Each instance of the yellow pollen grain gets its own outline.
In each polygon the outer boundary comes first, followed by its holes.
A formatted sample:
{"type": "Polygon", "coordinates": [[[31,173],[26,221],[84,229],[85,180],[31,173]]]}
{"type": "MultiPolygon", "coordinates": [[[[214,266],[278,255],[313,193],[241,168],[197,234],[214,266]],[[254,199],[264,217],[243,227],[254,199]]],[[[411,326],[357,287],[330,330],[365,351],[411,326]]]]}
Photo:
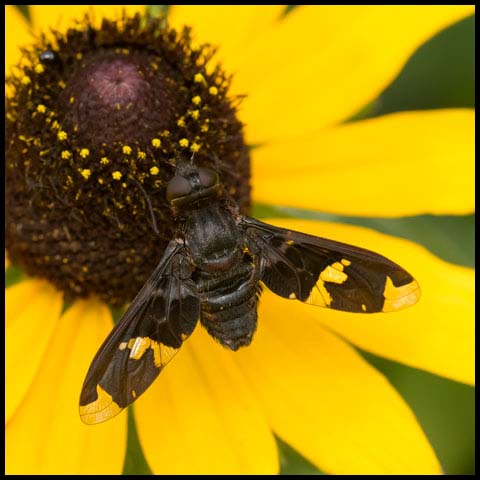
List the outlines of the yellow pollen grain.
{"type": "Polygon", "coordinates": [[[142,151],[138,151],[137,155],[138,159],[142,159],[142,160],[146,158],[146,153],[142,151]]]}
{"type": "Polygon", "coordinates": [[[45,69],[44,68],[42,64],[37,64],[36,66],[35,64],[34,71],[38,74],[39,74],[43,73],[45,69]]]}
{"type": "Polygon", "coordinates": [[[39,104],[36,109],[37,111],[37,112],[41,113],[45,113],[46,111],[46,106],[42,104],[39,104]]]}
{"type": "Polygon", "coordinates": [[[72,104],[73,104],[75,100],[74,96],[71,96],[69,100],[69,103],[72,104]]]}
{"type": "Polygon", "coordinates": [[[151,142],[153,147],[155,148],[159,148],[161,145],[161,140],[157,138],[153,138],[151,142]]]}
{"type": "Polygon", "coordinates": [[[194,77],[194,81],[197,83],[201,83],[205,82],[205,78],[204,77],[201,73],[196,73],[194,77]]]}
{"type": "Polygon", "coordinates": [[[27,85],[31,83],[31,81],[30,77],[27,76],[23,76],[21,80],[21,82],[22,84],[27,85]]]}
{"type": "Polygon", "coordinates": [[[177,125],[180,127],[185,127],[185,121],[183,117],[182,117],[177,121],[177,125]]]}
{"type": "Polygon", "coordinates": [[[67,139],[67,133],[65,131],[61,130],[57,133],[58,140],[63,141],[67,139]]]}
{"type": "Polygon", "coordinates": [[[189,111],[189,115],[194,119],[197,120],[199,118],[200,114],[199,110],[192,110],[194,111],[189,111]]]}
{"type": "Polygon", "coordinates": [[[181,138],[183,139],[180,139],[178,143],[179,143],[180,146],[185,148],[189,146],[189,140],[185,138],[181,138]]]}
{"type": "Polygon", "coordinates": [[[102,185],[104,182],[105,181],[101,178],[97,178],[99,179],[97,180],[100,185],[102,185]]]}
{"type": "Polygon", "coordinates": [[[123,153],[127,155],[130,155],[132,151],[132,148],[129,146],[128,145],[124,145],[122,148],[123,153]]]}
{"type": "Polygon", "coordinates": [[[102,157],[100,161],[101,164],[105,165],[109,164],[110,161],[109,160],[107,157],[102,157]]]}
{"type": "Polygon", "coordinates": [[[209,128],[210,127],[206,124],[204,124],[203,126],[202,124],[201,131],[201,132],[206,133],[204,132],[208,132],[209,128]]]}
{"type": "Polygon", "coordinates": [[[56,120],[52,123],[51,128],[54,129],[59,129],[60,127],[60,125],[58,121],[56,120]]]}
{"type": "Polygon", "coordinates": [[[70,151],[66,150],[65,150],[61,152],[61,158],[63,159],[67,159],[71,158],[72,155],[70,151]]]}
{"type": "Polygon", "coordinates": [[[59,81],[58,82],[58,86],[63,89],[66,87],[66,83],[62,80],[61,80],[59,81]]]}
{"type": "Polygon", "coordinates": [[[153,175],[157,175],[159,172],[159,168],[156,166],[154,166],[150,168],[150,174],[153,175]]]}
{"type": "Polygon", "coordinates": [[[214,86],[211,86],[209,89],[209,93],[214,96],[218,94],[218,88],[214,86]]]}
{"type": "Polygon", "coordinates": [[[122,173],[118,171],[114,171],[113,173],[112,171],[112,177],[113,179],[118,181],[119,180],[122,178],[122,173]]]}
{"type": "Polygon", "coordinates": [[[80,173],[86,180],[90,177],[92,172],[91,171],[90,169],[82,169],[81,168],[80,173]]]}
{"type": "Polygon", "coordinates": [[[89,149],[85,148],[84,148],[82,149],[81,149],[79,153],[82,158],[84,158],[88,157],[90,153],[89,149]]]}
{"type": "Polygon", "coordinates": [[[76,59],[79,60],[81,60],[83,58],[83,54],[80,52],[79,51],[76,55],[76,59]]]}
{"type": "Polygon", "coordinates": [[[127,186],[127,183],[124,182],[120,185],[124,188],[128,187],[127,186]]]}
{"type": "Polygon", "coordinates": [[[197,95],[192,98],[192,103],[196,105],[199,105],[201,102],[202,101],[200,96],[197,95]]]}
{"type": "Polygon", "coordinates": [[[193,152],[198,152],[200,150],[200,146],[199,144],[194,142],[191,146],[190,149],[193,152]]]}

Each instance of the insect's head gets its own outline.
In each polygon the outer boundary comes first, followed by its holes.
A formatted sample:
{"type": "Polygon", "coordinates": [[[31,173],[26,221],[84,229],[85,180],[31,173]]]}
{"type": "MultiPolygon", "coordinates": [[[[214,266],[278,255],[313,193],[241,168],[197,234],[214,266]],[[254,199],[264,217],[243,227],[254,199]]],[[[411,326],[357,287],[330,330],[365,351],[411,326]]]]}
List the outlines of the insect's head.
{"type": "Polygon", "coordinates": [[[218,197],[221,191],[220,183],[218,174],[212,169],[201,167],[192,167],[177,172],[173,178],[168,182],[166,190],[166,197],[171,206],[177,208],[184,208],[188,206],[193,206],[208,200],[218,197]]]}

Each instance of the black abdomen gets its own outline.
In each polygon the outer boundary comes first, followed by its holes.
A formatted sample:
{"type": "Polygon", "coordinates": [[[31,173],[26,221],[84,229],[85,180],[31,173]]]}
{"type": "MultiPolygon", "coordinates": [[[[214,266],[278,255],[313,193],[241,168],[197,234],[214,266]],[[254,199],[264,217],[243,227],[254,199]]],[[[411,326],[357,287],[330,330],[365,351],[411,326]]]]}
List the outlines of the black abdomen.
{"type": "Polygon", "coordinates": [[[235,351],[241,346],[246,346],[250,344],[257,325],[257,307],[259,291],[257,287],[258,281],[255,275],[256,269],[244,258],[228,271],[215,275],[205,272],[200,274],[197,283],[198,290],[202,299],[200,320],[210,334],[223,345],[235,351]]]}

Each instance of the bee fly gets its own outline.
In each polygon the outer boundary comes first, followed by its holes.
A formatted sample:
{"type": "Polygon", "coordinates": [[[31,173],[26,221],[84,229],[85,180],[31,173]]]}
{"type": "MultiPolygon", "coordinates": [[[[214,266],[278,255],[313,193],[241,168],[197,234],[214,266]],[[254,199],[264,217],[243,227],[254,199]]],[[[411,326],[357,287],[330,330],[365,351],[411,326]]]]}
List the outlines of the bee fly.
{"type": "Polygon", "coordinates": [[[138,398],[150,385],[192,332],[199,320],[213,338],[232,351],[250,344],[257,325],[257,309],[262,283],[278,296],[343,311],[365,313],[394,311],[416,303],[420,295],[419,285],[404,269],[382,256],[365,249],[330,240],[272,226],[240,214],[238,208],[225,192],[215,171],[185,162],[178,165],[175,176],[167,183],[166,196],[176,220],[176,232],[166,249],[160,262],[96,354],[85,379],[80,400],[80,416],[86,424],[100,423],[114,416],[138,398]]]}

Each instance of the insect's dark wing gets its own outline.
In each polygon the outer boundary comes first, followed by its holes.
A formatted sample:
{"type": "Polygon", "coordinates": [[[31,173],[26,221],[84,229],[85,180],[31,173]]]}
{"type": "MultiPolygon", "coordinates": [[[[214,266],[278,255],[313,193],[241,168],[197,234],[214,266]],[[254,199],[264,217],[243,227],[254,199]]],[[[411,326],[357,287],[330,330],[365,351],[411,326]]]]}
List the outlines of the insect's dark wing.
{"type": "Polygon", "coordinates": [[[395,311],[410,306],[417,302],[420,296],[420,289],[418,284],[408,272],[398,265],[386,258],[369,250],[330,240],[272,226],[250,218],[244,218],[243,223],[251,243],[251,250],[257,252],[261,279],[269,289],[280,296],[316,305],[344,311],[366,313],[395,311]]]}
{"type": "Polygon", "coordinates": [[[156,269],[132,302],[128,309],[100,348],[93,361],[85,379],[80,398],[80,415],[83,422],[89,424],[100,423],[116,415],[144,392],[179,349],[185,339],[193,332],[199,316],[200,305],[195,286],[190,279],[191,268],[182,248],[173,240],[167,248],[163,257],[156,269]]]}

